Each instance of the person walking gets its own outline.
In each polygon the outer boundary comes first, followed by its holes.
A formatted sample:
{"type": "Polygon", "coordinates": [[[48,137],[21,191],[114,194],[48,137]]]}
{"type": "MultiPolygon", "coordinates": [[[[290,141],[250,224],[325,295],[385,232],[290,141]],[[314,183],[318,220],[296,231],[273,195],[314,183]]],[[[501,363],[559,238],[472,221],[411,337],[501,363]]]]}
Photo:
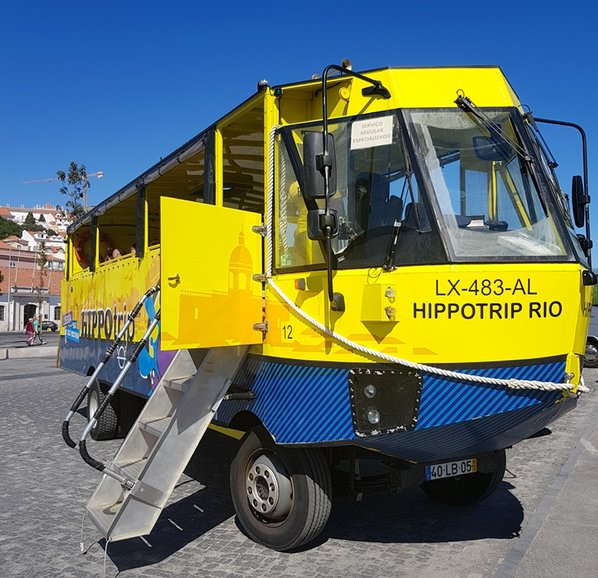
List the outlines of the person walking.
{"type": "Polygon", "coordinates": [[[25,328],[25,332],[27,336],[27,345],[30,346],[32,345],[35,334],[33,322],[33,318],[29,318],[25,328]]]}
{"type": "Polygon", "coordinates": [[[42,346],[45,342],[41,337],[42,326],[38,316],[36,316],[33,321],[33,324],[34,336],[32,340],[32,345],[35,340],[36,336],[42,346]]]}

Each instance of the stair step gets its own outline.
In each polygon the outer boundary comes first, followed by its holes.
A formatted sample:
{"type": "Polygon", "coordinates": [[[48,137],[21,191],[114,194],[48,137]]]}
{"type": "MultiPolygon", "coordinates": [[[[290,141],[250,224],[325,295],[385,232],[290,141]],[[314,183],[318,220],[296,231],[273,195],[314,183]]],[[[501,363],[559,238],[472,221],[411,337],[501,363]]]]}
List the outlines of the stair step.
{"type": "Polygon", "coordinates": [[[140,422],[139,425],[140,428],[155,436],[159,438],[164,432],[171,421],[171,417],[165,417],[160,419],[147,422],[140,422]]]}
{"type": "Polygon", "coordinates": [[[170,389],[177,391],[183,392],[187,391],[191,384],[192,376],[183,377],[168,379],[164,381],[164,386],[170,389]]]}
{"type": "Polygon", "coordinates": [[[100,505],[87,508],[87,512],[94,522],[99,528],[106,535],[113,522],[116,515],[122,506],[122,502],[118,502],[110,505],[100,505]]]}
{"type": "Polygon", "coordinates": [[[138,480],[140,476],[140,474],[148,460],[144,457],[143,459],[123,464],[114,464],[113,469],[122,475],[133,481],[138,480]]]}

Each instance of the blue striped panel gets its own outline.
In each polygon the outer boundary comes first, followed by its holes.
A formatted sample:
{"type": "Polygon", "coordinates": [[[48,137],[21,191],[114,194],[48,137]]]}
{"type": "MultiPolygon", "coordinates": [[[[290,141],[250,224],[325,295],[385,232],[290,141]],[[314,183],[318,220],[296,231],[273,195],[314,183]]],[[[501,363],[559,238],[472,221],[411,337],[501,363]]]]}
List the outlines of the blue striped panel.
{"type": "MultiPolygon", "coordinates": [[[[348,369],[265,360],[255,357],[250,357],[234,380],[235,385],[252,390],[256,395],[255,401],[245,407],[259,417],[278,443],[302,443],[350,440],[355,438],[353,427],[348,385],[348,369]]],[[[218,413],[218,419],[226,419],[227,411],[218,413]]]]}
{"type": "MultiPolygon", "coordinates": [[[[457,423],[533,406],[542,403],[555,401],[562,395],[558,392],[549,392],[538,390],[511,390],[507,388],[487,386],[464,382],[460,382],[431,375],[425,375],[421,399],[417,430],[457,423]]],[[[564,361],[539,365],[529,365],[517,367],[471,369],[456,370],[463,373],[505,379],[521,379],[557,382],[562,382],[565,366],[564,361]]]]}
{"type": "Polygon", "coordinates": [[[357,444],[403,459],[427,462],[453,460],[485,453],[513,445],[535,433],[576,406],[576,398],[568,397],[561,403],[539,404],[511,412],[499,414],[467,422],[437,427],[358,439],[357,444]]]}

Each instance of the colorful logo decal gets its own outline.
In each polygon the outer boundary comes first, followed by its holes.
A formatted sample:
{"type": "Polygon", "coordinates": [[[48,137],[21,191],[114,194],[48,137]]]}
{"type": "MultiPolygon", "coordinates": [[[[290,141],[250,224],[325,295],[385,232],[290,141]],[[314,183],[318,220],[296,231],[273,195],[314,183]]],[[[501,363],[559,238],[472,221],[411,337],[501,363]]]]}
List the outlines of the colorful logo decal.
{"type": "MultiPolygon", "coordinates": [[[[160,350],[160,331],[161,325],[159,322],[152,335],[150,335],[146,346],[139,355],[138,360],[139,373],[144,378],[148,379],[149,385],[152,391],[156,388],[160,378],[174,357],[175,351],[170,351],[164,352],[160,350]]],[[[152,323],[156,316],[156,311],[154,302],[149,298],[145,303],[145,307],[148,317],[148,324],[152,323]]]]}
{"type": "Polygon", "coordinates": [[[80,333],[76,321],[72,320],[69,325],[65,327],[65,336],[66,340],[72,342],[79,343],[80,339],[80,333]]]}
{"type": "Polygon", "coordinates": [[[73,321],[73,315],[72,311],[68,311],[70,312],[65,313],[62,318],[62,326],[66,326],[70,325],[73,321]]]}

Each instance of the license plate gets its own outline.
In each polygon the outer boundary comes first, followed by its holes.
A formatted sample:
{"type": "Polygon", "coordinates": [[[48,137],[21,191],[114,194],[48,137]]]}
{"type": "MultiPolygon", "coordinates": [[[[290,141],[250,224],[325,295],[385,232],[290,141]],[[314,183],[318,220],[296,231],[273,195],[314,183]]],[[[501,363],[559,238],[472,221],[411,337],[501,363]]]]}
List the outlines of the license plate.
{"type": "Polygon", "coordinates": [[[433,480],[469,474],[477,471],[477,461],[475,457],[470,459],[462,460],[426,466],[426,480],[433,480]]]}

